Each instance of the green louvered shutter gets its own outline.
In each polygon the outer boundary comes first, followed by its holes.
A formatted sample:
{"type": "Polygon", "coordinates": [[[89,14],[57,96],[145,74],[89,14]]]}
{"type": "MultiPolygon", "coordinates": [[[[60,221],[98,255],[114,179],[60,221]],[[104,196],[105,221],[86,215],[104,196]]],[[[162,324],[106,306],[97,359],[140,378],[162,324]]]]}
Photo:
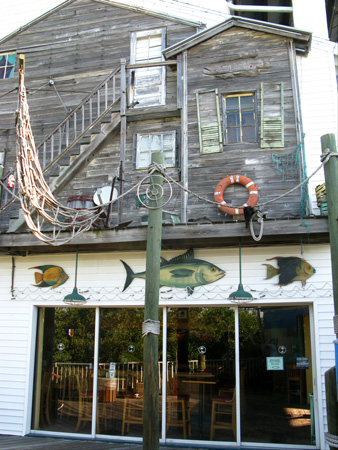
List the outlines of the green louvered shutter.
{"type": "Polygon", "coordinates": [[[284,147],[284,98],[283,83],[261,83],[261,121],[260,142],[261,148],[271,148],[284,147]]]}
{"type": "Polygon", "coordinates": [[[197,110],[198,120],[200,151],[202,153],[211,153],[222,152],[223,148],[222,143],[222,132],[220,118],[219,102],[217,89],[202,91],[196,93],[197,110]]]}

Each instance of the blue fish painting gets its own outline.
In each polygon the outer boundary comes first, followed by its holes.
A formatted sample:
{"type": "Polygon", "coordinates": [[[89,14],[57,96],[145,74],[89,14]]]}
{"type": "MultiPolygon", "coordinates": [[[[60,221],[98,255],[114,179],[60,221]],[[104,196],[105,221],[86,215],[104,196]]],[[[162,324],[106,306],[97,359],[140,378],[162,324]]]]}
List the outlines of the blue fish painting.
{"type": "Polygon", "coordinates": [[[55,288],[63,284],[67,281],[69,277],[64,271],[61,267],[52,265],[44,265],[40,266],[31,267],[30,269],[36,269],[41,272],[34,272],[35,280],[35,286],[41,288],[46,287],[50,287],[55,288]]]}

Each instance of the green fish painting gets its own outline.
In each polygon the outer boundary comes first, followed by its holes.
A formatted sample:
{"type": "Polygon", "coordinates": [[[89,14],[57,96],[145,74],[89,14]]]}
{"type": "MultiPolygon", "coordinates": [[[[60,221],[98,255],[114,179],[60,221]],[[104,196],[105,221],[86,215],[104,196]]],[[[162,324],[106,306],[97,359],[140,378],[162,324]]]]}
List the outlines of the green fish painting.
{"type": "MultiPolygon", "coordinates": [[[[164,286],[182,288],[186,288],[191,295],[195,287],[215,282],[225,275],[225,271],[214,265],[208,262],[194,258],[194,253],[193,249],[189,249],[185,254],[175,257],[168,261],[161,257],[160,272],[160,285],[164,286]]],[[[126,270],[127,276],[123,291],[127,289],[131,283],[136,278],[146,279],[146,272],[134,273],[132,269],[125,262],[121,260],[126,270]]]]}
{"type": "Polygon", "coordinates": [[[264,279],[269,279],[275,277],[273,276],[279,275],[279,281],[278,285],[285,286],[295,281],[301,281],[303,287],[305,286],[306,280],[312,276],[317,271],[306,261],[298,257],[276,257],[268,259],[269,260],[277,259],[278,269],[269,264],[264,264],[267,268],[267,277],[264,279]]]}
{"type": "Polygon", "coordinates": [[[49,265],[44,265],[40,266],[31,267],[30,269],[37,269],[41,272],[34,272],[35,280],[35,286],[40,288],[45,287],[50,287],[55,288],[63,284],[67,281],[69,277],[64,271],[61,267],[57,266],[49,265]]]}

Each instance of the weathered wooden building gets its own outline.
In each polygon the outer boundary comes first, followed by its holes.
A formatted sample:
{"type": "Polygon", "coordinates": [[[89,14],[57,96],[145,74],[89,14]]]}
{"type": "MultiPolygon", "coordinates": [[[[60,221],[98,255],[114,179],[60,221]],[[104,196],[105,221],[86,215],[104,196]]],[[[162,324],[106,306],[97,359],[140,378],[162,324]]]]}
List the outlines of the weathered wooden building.
{"type": "MultiPolygon", "coordinates": [[[[142,331],[149,186],[148,171],[153,151],[164,153],[164,194],[160,304],[159,379],[162,442],[214,443],[218,446],[243,445],[326,448],[324,434],[326,423],[324,373],[333,363],[331,317],[333,310],[328,225],[322,193],[313,187],[324,182],[322,173],[301,184],[320,164],[320,136],[316,123],[325,121],[309,104],[309,98],[325,99],[327,119],[325,132],[336,132],[330,101],[336,93],[331,45],[310,31],[235,15],[209,29],[198,22],[104,0],[69,0],[1,41],[0,139],[3,159],[0,225],[1,272],[0,397],[0,432],[12,434],[46,434],[93,438],[108,436],[123,440],[141,439],[143,390],[142,331]],[[18,153],[20,162],[27,149],[17,144],[16,122],[23,122],[18,113],[19,55],[24,55],[29,116],[42,171],[29,158],[19,164],[44,177],[50,190],[36,191],[27,183],[25,205],[38,201],[24,213],[17,197],[18,179],[11,188],[18,153]],[[102,214],[82,235],[76,232],[95,208],[118,197],[114,203],[104,205],[102,214]],[[68,206],[68,219],[60,226],[59,213],[49,201],[52,195],[60,205],[68,206]],[[242,204],[253,206],[256,215],[246,224],[242,204]],[[83,299],[66,304],[75,283],[83,299]],[[41,211],[55,214],[52,221],[41,220],[41,211]],[[73,223],[75,211],[82,211],[80,226],[73,223]],[[315,79],[325,80],[319,89],[315,79]]],[[[42,188],[37,175],[32,183],[42,188]]]]}

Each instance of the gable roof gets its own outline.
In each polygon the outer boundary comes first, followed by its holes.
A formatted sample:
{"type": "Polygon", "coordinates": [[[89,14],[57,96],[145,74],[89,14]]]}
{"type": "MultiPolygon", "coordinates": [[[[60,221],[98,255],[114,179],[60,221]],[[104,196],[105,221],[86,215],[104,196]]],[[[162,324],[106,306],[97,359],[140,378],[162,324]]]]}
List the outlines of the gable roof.
{"type": "MultiPolygon", "coordinates": [[[[177,16],[166,13],[144,8],[140,6],[133,6],[116,2],[112,0],[91,0],[91,1],[105,4],[108,6],[121,8],[126,9],[137,12],[176,22],[186,25],[202,29],[205,28],[205,24],[203,22],[190,20],[177,16]]],[[[62,3],[54,8],[39,16],[25,25],[19,28],[8,35],[0,39],[0,45],[33,25],[42,21],[54,13],[75,2],[80,0],[67,0],[62,3]]]]}
{"type": "Polygon", "coordinates": [[[163,53],[166,59],[174,57],[178,54],[195,46],[233,27],[239,27],[273,34],[293,39],[296,45],[296,51],[303,53],[307,53],[310,49],[312,34],[311,32],[298,30],[294,28],[251,19],[250,19],[233,16],[232,17],[208,29],[207,29],[165,49],[163,53]]]}

